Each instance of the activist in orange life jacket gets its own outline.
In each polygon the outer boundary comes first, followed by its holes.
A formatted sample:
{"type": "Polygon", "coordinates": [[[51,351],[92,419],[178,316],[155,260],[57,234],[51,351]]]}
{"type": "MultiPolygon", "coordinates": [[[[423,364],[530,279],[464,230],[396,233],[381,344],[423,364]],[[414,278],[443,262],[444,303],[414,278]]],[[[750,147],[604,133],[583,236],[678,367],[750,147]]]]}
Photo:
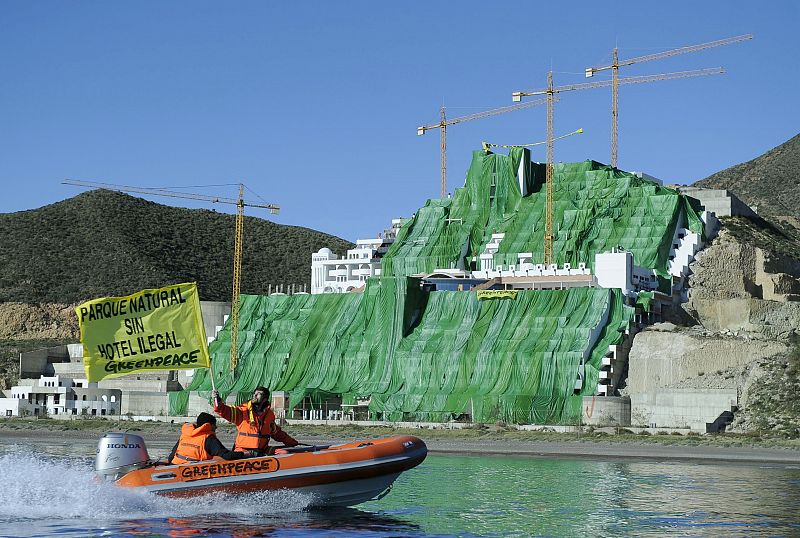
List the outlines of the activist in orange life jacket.
{"type": "Polygon", "coordinates": [[[251,452],[237,452],[226,449],[215,435],[216,425],[216,419],[213,415],[203,412],[198,415],[195,425],[188,423],[183,425],[180,439],[173,448],[167,461],[173,464],[182,464],[214,459],[234,460],[257,456],[251,452]]]}
{"type": "Polygon", "coordinates": [[[214,411],[221,417],[237,426],[238,432],[234,448],[235,451],[253,451],[259,455],[266,455],[271,453],[272,447],[267,446],[271,437],[287,446],[295,446],[300,444],[276,424],[274,413],[270,406],[270,391],[264,387],[256,387],[251,400],[239,406],[228,406],[222,400],[216,390],[211,393],[214,399],[214,411]]]}

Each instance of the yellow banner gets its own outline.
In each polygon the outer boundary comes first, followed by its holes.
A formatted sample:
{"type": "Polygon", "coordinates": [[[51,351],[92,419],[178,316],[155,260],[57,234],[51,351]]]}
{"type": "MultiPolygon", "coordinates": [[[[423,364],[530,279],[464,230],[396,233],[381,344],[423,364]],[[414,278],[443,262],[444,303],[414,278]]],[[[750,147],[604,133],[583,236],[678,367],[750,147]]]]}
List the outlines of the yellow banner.
{"type": "Polygon", "coordinates": [[[209,367],[210,363],[205,332],[196,283],[185,283],[157,289],[147,289],[129,296],[100,298],[85,302],[76,307],[84,353],[84,366],[88,381],[93,382],[141,371],[187,369],[209,367]]]}
{"type": "Polygon", "coordinates": [[[487,299],[504,298],[516,299],[517,293],[519,293],[515,290],[480,290],[476,292],[479,300],[487,299]]]}

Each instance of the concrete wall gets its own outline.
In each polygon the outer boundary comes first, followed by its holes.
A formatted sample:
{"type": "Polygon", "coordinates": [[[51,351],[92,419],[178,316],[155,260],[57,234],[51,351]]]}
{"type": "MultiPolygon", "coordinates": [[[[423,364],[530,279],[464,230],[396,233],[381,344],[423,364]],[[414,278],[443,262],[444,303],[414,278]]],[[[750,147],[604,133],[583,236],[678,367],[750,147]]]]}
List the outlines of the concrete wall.
{"type": "Polygon", "coordinates": [[[231,312],[231,302],[201,301],[201,310],[203,318],[206,335],[208,337],[214,337],[216,333],[216,326],[220,326],[224,325],[224,320],[225,316],[229,316],[231,312]]]}
{"type": "MultiPolygon", "coordinates": [[[[133,392],[124,392],[122,398],[122,414],[132,413],[137,416],[145,416],[164,417],[169,415],[169,394],[165,392],[154,392],[137,391],[133,392]]],[[[213,413],[213,408],[207,399],[203,398],[193,392],[189,394],[189,402],[186,408],[186,416],[190,418],[197,417],[201,412],[209,413],[213,413]]],[[[227,403],[233,404],[235,402],[231,401],[227,403]]]]}
{"type": "MultiPolygon", "coordinates": [[[[201,397],[195,392],[191,392],[189,398],[187,409],[187,417],[194,418],[201,412],[213,413],[213,408],[207,399],[201,397]]],[[[233,402],[228,402],[232,404],[233,402]]]]}
{"type": "Polygon", "coordinates": [[[98,388],[112,388],[127,391],[154,392],[167,392],[171,371],[166,371],[155,372],[147,374],[140,372],[117,378],[105,379],[98,382],[98,388]]]}
{"type": "Polygon", "coordinates": [[[629,426],[631,423],[631,400],[626,397],[585,396],[583,399],[582,417],[582,424],[588,426],[629,426]]]}
{"type": "Polygon", "coordinates": [[[605,252],[595,254],[595,274],[598,286],[605,288],[620,288],[626,294],[632,291],[631,282],[633,271],[634,258],[631,252],[605,252]]]}
{"type": "Polygon", "coordinates": [[[76,362],[53,363],[52,365],[53,374],[64,377],[68,377],[74,379],[82,379],[86,377],[84,366],[82,359],[71,359],[76,362]]]}
{"type": "Polygon", "coordinates": [[[731,411],[733,407],[738,405],[737,389],[709,389],[675,388],[631,394],[631,407],[632,411],[631,420],[633,426],[657,428],[689,428],[695,431],[705,433],[707,424],[714,422],[724,411],[731,411]]]}
{"type": "Polygon", "coordinates": [[[169,414],[169,395],[165,392],[138,392],[123,392],[122,397],[122,405],[121,414],[124,415],[130,413],[137,415],[165,416],[169,414]]]}
{"type": "Polygon", "coordinates": [[[20,377],[37,378],[41,375],[53,375],[54,371],[52,367],[51,363],[56,362],[69,361],[69,354],[67,346],[58,346],[54,347],[38,349],[20,354],[20,377]]]}
{"type": "Polygon", "coordinates": [[[705,424],[712,422],[725,411],[730,412],[733,405],[738,405],[739,397],[746,389],[747,378],[740,375],[760,359],[786,353],[787,345],[773,340],[729,337],[703,337],[699,332],[675,331],[660,331],[649,328],[636,335],[629,356],[629,377],[625,392],[631,399],[631,425],[665,428],[688,428],[705,433],[705,424]]]}
{"type": "Polygon", "coordinates": [[[17,416],[30,416],[34,415],[34,411],[35,405],[31,404],[25,399],[5,397],[0,398],[0,417],[17,416]]]}
{"type": "Polygon", "coordinates": [[[680,191],[685,194],[700,201],[705,210],[715,213],[717,217],[730,216],[740,216],[755,217],[757,213],[729,191],[721,189],[707,189],[695,187],[680,187],[680,191]]]}

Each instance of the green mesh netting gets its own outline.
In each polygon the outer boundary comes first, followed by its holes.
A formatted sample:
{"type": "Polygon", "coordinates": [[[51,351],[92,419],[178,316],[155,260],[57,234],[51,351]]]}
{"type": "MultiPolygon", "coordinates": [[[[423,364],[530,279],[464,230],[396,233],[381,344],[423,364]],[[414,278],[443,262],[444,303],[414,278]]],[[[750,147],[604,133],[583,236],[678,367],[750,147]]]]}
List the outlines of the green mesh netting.
{"type": "MultiPolygon", "coordinates": [[[[386,277],[369,280],[364,293],[286,296],[242,296],[240,332],[242,355],[234,378],[229,371],[229,333],[226,327],[209,347],[219,392],[248,395],[259,384],[290,392],[290,406],[298,405],[305,396],[318,393],[341,394],[347,402],[358,396],[371,396],[370,411],[373,417],[390,420],[447,421],[466,413],[481,422],[555,423],[572,421],[580,411],[580,394],[595,394],[600,360],[610,344],[621,341],[620,328],[626,327],[633,310],[625,306],[618,290],[583,288],[564,290],[518,292],[516,299],[478,300],[475,292],[434,292],[424,295],[416,279],[386,277]],[[586,380],[579,395],[574,394],[576,372],[583,361],[586,365],[586,380]]],[[[189,388],[207,396],[212,386],[206,370],[198,370],[189,388]]],[[[186,402],[174,396],[175,413],[186,402]]]]}
{"type": "MultiPolygon", "coordinates": [[[[506,234],[495,257],[495,264],[516,264],[518,253],[531,252],[534,260],[542,260],[545,196],[543,187],[544,165],[531,163],[527,150],[513,148],[507,156],[481,151],[474,152],[464,188],[456,190],[452,199],[430,201],[403,224],[382,262],[382,278],[370,278],[363,293],[282,296],[242,296],[240,309],[239,364],[234,373],[229,368],[230,334],[227,324],[210,347],[216,384],[223,396],[234,393],[237,401],[245,400],[258,384],[290,393],[290,406],[329,394],[341,395],[344,403],[353,403],[357,397],[370,397],[370,417],[391,420],[447,421],[469,413],[475,422],[570,423],[579,417],[582,396],[596,393],[602,359],[609,346],[621,342],[635,309],[625,305],[620,290],[584,288],[519,292],[515,299],[478,300],[475,292],[422,292],[418,281],[407,276],[452,267],[469,268],[494,233],[506,234]],[[575,391],[577,372],[584,371],[580,389],[575,391]],[[527,171],[522,179],[517,176],[521,166],[527,171]]],[[[621,247],[634,253],[636,264],[657,270],[660,282],[668,282],[668,257],[676,227],[684,226],[701,235],[704,231],[698,207],[674,191],[593,161],[556,164],[554,183],[555,262],[593,265],[595,253],[621,247]]],[[[207,370],[197,370],[188,390],[170,395],[171,413],[184,415],[190,390],[208,399],[212,384],[207,370]]]]}
{"type": "Polygon", "coordinates": [[[650,312],[652,307],[652,303],[654,298],[654,294],[655,293],[651,292],[642,291],[638,293],[636,300],[636,305],[640,306],[644,312],[650,312]]]}
{"type": "MultiPolygon", "coordinates": [[[[452,199],[431,201],[403,226],[397,239],[382,260],[382,275],[399,276],[427,273],[437,268],[463,267],[480,254],[493,233],[506,234],[494,256],[495,265],[517,264],[519,253],[531,253],[535,263],[543,262],[546,194],[543,186],[544,166],[531,163],[528,186],[536,190],[527,196],[521,196],[518,166],[528,154],[519,148],[512,148],[508,156],[482,151],[475,151],[464,188],[457,189],[452,199]]],[[[555,164],[553,186],[554,262],[558,264],[585,262],[588,268],[594,268],[594,255],[620,246],[633,253],[636,265],[656,270],[659,276],[668,277],[669,256],[676,227],[683,225],[702,236],[704,231],[699,208],[693,201],[677,192],[623,171],[593,161],[555,164]]]]}

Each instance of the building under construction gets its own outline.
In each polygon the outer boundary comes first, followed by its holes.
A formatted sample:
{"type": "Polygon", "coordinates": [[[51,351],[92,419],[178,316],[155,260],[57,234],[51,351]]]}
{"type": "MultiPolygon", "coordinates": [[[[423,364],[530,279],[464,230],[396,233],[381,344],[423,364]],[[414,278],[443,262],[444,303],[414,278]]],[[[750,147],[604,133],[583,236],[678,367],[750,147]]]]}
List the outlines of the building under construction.
{"type": "MultiPolygon", "coordinates": [[[[359,418],[371,420],[445,422],[456,420],[526,424],[563,424],[578,421],[584,396],[612,395],[624,377],[624,352],[638,323],[657,314],[660,306],[685,300],[688,265],[715,224],[695,200],[651,180],[592,161],[554,164],[552,188],[552,263],[545,265],[546,165],[532,162],[527,149],[512,148],[508,155],[476,150],[464,185],[450,198],[430,200],[410,219],[398,223],[392,242],[370,241],[355,250],[371,253],[354,263],[316,255],[311,288],[322,293],[241,297],[238,342],[238,364],[231,372],[229,323],[210,345],[216,387],[230,401],[244,401],[261,384],[288,396],[283,407],[288,418],[359,418]],[[352,280],[357,293],[335,293],[352,280]]],[[[212,382],[207,370],[197,370],[186,390],[170,394],[170,416],[194,412],[194,402],[207,402],[212,382]]]]}

